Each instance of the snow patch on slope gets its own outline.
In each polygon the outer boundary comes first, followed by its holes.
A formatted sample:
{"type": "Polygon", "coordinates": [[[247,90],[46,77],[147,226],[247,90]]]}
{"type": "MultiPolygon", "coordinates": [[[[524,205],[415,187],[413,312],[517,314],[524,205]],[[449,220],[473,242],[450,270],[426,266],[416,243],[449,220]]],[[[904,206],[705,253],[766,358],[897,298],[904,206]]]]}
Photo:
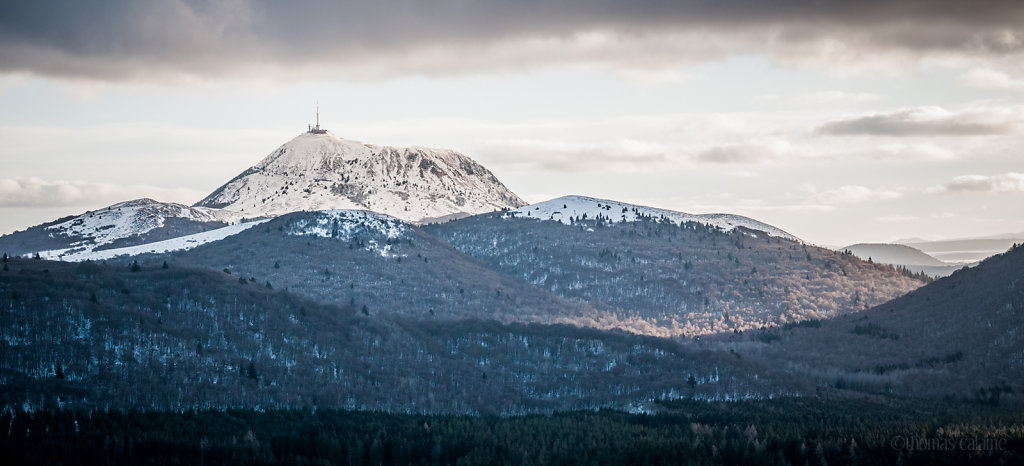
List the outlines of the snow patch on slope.
{"type": "Polygon", "coordinates": [[[613,201],[582,196],[570,195],[508,211],[503,217],[510,218],[529,218],[558,221],[564,224],[570,224],[576,218],[593,220],[599,218],[611,223],[638,221],[648,218],[656,220],[664,218],[676,224],[683,222],[694,222],[711,225],[728,232],[738,227],[763,232],[770,236],[801,242],[798,238],[776,227],[743,216],[728,214],[692,214],[613,201]]]}
{"type": "Polygon", "coordinates": [[[149,253],[164,253],[191,249],[201,245],[220,240],[239,233],[269,220],[259,220],[250,222],[240,223],[204,232],[156,242],[121,248],[107,249],[98,251],[92,250],[75,250],[75,248],[39,252],[41,259],[57,260],[77,262],[87,260],[100,261],[122,256],[132,256],[149,253]]]}
{"type": "Polygon", "coordinates": [[[362,248],[375,252],[384,257],[392,257],[390,242],[404,238],[409,226],[401,220],[387,215],[361,210],[327,210],[315,212],[308,216],[302,216],[289,220],[284,230],[286,234],[298,236],[311,236],[358,242],[362,248]]]}
{"type": "Polygon", "coordinates": [[[307,236],[330,237],[345,240],[350,240],[358,233],[371,233],[391,239],[399,239],[408,227],[400,220],[386,215],[360,210],[328,210],[317,212],[311,217],[297,219],[290,222],[289,228],[286,233],[299,236],[307,236]]]}

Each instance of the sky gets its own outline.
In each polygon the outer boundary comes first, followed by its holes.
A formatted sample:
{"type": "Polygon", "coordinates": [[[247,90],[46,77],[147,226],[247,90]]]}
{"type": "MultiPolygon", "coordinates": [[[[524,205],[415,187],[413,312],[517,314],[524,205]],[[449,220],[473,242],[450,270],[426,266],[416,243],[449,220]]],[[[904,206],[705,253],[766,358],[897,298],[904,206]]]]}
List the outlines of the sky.
{"type": "Polygon", "coordinates": [[[862,242],[975,237],[1024,232],[1024,8],[1020,1],[863,1],[463,0],[350,2],[346,1],[45,1],[0,3],[0,234],[141,196],[191,205],[307,128],[319,103],[321,125],[342,137],[375,144],[453,148],[484,164],[508,187],[530,203],[577,193],[693,213],[728,212],[768,222],[814,244],[841,246],[862,242]]]}

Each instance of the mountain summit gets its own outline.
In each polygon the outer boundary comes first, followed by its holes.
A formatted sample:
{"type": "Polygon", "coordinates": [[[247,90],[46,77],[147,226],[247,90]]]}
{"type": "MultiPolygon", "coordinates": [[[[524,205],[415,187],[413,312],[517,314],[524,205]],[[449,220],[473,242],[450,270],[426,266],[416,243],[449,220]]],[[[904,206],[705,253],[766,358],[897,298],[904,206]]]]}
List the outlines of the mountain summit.
{"type": "Polygon", "coordinates": [[[196,204],[203,207],[222,208],[242,213],[248,216],[274,216],[302,210],[350,209],[364,209],[419,223],[519,207],[526,204],[482,165],[455,151],[418,147],[402,148],[372,145],[341,138],[318,127],[317,131],[303,133],[276,149],[258,164],[242,173],[196,204]]]}

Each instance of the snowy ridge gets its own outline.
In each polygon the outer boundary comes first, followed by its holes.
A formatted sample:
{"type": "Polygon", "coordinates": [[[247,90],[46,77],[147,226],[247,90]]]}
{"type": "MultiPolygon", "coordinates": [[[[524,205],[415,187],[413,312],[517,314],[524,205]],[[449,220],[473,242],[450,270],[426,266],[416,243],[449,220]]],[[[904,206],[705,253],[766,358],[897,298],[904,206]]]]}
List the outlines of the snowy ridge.
{"type": "Polygon", "coordinates": [[[238,211],[250,216],[276,216],[291,212],[339,209],[364,209],[382,213],[410,222],[426,222],[453,216],[463,216],[516,207],[526,204],[503,185],[482,165],[455,151],[417,147],[405,148],[372,145],[340,138],[329,132],[322,134],[304,133],[281,146],[257,164],[219,188],[196,205],[238,211]]]}
{"type": "Polygon", "coordinates": [[[770,236],[801,242],[802,240],[776,227],[743,216],[728,214],[704,214],[698,215],[613,201],[582,196],[570,195],[511,210],[504,217],[533,218],[541,220],[554,220],[566,224],[572,223],[570,219],[582,218],[591,219],[602,218],[609,222],[627,222],[640,220],[645,217],[650,217],[656,220],[663,217],[677,224],[681,222],[694,222],[711,225],[728,232],[738,227],[763,232],[770,236]]]}
{"type": "Polygon", "coordinates": [[[123,256],[131,256],[149,253],[163,253],[175,251],[187,250],[234,235],[267,221],[269,221],[265,219],[250,222],[240,223],[196,234],[129,247],[108,249],[96,251],[91,249],[83,250],[68,249],[39,252],[41,259],[69,261],[75,262],[89,260],[105,260],[123,256]]]}
{"type": "Polygon", "coordinates": [[[114,204],[105,208],[88,212],[61,223],[44,228],[51,236],[62,235],[81,239],[70,244],[71,248],[80,247],[93,248],[111,243],[119,239],[140,235],[164,226],[167,219],[176,218],[197,222],[217,222],[227,224],[236,223],[242,219],[242,215],[234,212],[200,207],[191,207],[174,203],[164,203],[145,198],[114,204]]]}
{"type": "Polygon", "coordinates": [[[328,210],[315,212],[310,215],[299,214],[295,218],[289,219],[284,230],[286,234],[297,236],[313,236],[327,238],[333,238],[344,241],[357,241],[363,249],[375,252],[385,257],[391,257],[391,241],[403,238],[408,230],[408,226],[405,222],[390,216],[362,210],[328,210]]]}

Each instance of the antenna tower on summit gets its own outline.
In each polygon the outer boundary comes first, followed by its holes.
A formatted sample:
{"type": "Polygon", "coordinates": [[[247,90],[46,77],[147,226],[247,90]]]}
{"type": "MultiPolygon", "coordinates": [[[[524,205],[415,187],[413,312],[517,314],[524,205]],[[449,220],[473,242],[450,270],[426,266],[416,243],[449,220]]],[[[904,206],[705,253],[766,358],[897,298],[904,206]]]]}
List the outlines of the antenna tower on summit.
{"type": "Polygon", "coordinates": [[[319,123],[319,107],[317,103],[316,108],[316,127],[311,126],[308,131],[309,133],[316,134],[327,134],[327,129],[321,129],[319,123]]]}

